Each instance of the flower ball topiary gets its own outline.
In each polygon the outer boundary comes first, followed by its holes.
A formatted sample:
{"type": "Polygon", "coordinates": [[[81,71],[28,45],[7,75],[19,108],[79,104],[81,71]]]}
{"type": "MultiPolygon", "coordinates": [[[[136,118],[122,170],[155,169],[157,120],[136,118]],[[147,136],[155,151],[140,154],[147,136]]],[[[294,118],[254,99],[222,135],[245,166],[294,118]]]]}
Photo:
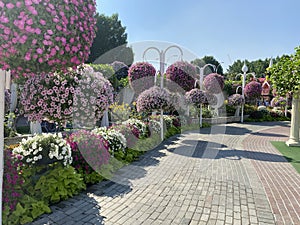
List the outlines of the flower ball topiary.
{"type": "Polygon", "coordinates": [[[149,63],[145,62],[139,62],[130,66],[128,73],[129,83],[131,87],[136,93],[140,93],[148,89],[154,85],[154,79],[156,72],[156,68],[155,70],[154,66],[149,63]]]}
{"type": "Polygon", "coordinates": [[[228,97],[228,105],[233,106],[241,106],[245,101],[243,96],[239,94],[234,94],[228,97]]]}
{"type": "Polygon", "coordinates": [[[154,110],[158,110],[166,108],[170,104],[170,100],[169,93],[165,90],[167,89],[161,89],[160,87],[154,86],[147,90],[146,90],[139,95],[136,103],[137,111],[140,112],[150,112],[154,110]]]}
{"type": "Polygon", "coordinates": [[[56,71],[57,70],[76,66],[82,63],[88,58],[91,45],[95,36],[95,28],[96,20],[95,15],[96,9],[94,0],[28,0],[20,1],[0,0],[0,68],[4,70],[11,69],[12,74],[16,76],[31,73],[56,71]]]}
{"type": "Polygon", "coordinates": [[[199,105],[204,103],[208,100],[206,100],[206,96],[204,92],[199,89],[195,88],[191,90],[185,94],[185,95],[187,102],[195,105],[199,105]]]}
{"type": "Polygon", "coordinates": [[[184,91],[189,91],[194,88],[196,73],[196,67],[188,62],[178,61],[168,67],[166,71],[166,78],[174,82],[179,85],[180,88],[177,88],[177,91],[181,92],[183,88],[184,91]]]}
{"type": "Polygon", "coordinates": [[[261,84],[260,83],[255,81],[251,81],[250,83],[246,84],[245,88],[244,89],[244,93],[247,98],[251,99],[255,99],[260,97],[261,96],[262,88],[261,84]]]}
{"type": "Polygon", "coordinates": [[[208,75],[204,78],[204,80],[203,84],[207,92],[215,94],[217,94],[221,93],[224,87],[224,77],[216,73],[212,73],[208,75]]]}

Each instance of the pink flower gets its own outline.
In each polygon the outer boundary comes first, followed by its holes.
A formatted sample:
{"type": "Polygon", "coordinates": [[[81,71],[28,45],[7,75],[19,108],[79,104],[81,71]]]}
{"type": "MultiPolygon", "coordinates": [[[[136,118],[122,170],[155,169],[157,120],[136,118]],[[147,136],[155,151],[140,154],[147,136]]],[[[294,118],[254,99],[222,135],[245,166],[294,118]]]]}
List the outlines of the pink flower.
{"type": "Polygon", "coordinates": [[[53,31],[51,30],[47,30],[47,32],[49,35],[53,35],[53,31]]]}
{"type": "Polygon", "coordinates": [[[39,35],[40,33],[41,35],[41,30],[38,28],[36,28],[35,31],[35,33],[39,35]]]}
{"type": "Polygon", "coordinates": [[[27,9],[34,15],[38,15],[38,13],[34,7],[32,6],[27,6],[27,9]]]}
{"type": "Polygon", "coordinates": [[[10,9],[14,8],[14,5],[11,3],[7,3],[6,6],[9,10],[10,9]]]}
{"type": "Polygon", "coordinates": [[[16,2],[16,7],[19,8],[22,6],[22,2],[16,2]]]}
{"type": "Polygon", "coordinates": [[[42,25],[46,25],[46,21],[42,19],[40,19],[40,24],[42,25]]]}
{"type": "Polygon", "coordinates": [[[39,54],[42,54],[43,52],[44,51],[40,48],[39,48],[35,51],[39,54]]]}

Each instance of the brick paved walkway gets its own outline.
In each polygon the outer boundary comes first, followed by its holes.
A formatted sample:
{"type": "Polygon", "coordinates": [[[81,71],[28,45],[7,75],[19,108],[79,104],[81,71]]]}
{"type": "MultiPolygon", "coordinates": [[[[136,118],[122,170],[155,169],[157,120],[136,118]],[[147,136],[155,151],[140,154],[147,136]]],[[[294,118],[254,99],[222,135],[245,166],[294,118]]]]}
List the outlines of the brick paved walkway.
{"type": "Polygon", "coordinates": [[[112,224],[116,225],[165,224],[267,224],[300,224],[300,177],[295,170],[280,154],[271,144],[269,140],[287,140],[289,129],[285,123],[258,123],[256,124],[234,124],[220,125],[209,128],[203,128],[200,132],[188,132],[165,142],[160,146],[142,156],[140,160],[123,168],[118,172],[113,180],[100,183],[91,187],[87,192],[52,207],[54,213],[44,216],[32,224],[77,224],[112,224]]]}

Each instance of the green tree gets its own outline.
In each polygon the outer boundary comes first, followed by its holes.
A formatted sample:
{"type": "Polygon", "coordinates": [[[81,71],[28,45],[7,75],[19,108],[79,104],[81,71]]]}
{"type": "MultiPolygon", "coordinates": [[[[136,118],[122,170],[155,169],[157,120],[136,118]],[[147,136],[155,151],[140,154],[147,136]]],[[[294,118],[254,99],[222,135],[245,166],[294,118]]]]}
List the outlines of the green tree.
{"type": "MultiPolygon", "coordinates": [[[[224,75],[222,66],[221,65],[213,56],[204,56],[204,57],[200,59],[198,58],[190,62],[193,64],[197,66],[202,67],[206,65],[206,64],[210,64],[215,65],[215,66],[217,69],[217,73],[221,75],[224,75]]],[[[210,67],[206,67],[205,71],[203,72],[206,74],[213,72],[216,72],[210,67]]]]}
{"type": "MultiPolygon", "coordinates": [[[[271,68],[268,68],[268,70],[272,84],[278,94],[279,95],[284,96],[289,92],[293,92],[294,96],[299,94],[300,86],[300,46],[295,48],[295,53],[289,56],[285,55],[280,58],[278,62],[274,64],[271,68]]],[[[298,99],[299,97],[300,96],[296,96],[298,99]]]]}
{"type": "MultiPolygon", "coordinates": [[[[123,61],[125,64],[124,59],[131,62],[128,64],[132,64],[133,56],[132,49],[126,46],[127,42],[127,38],[126,27],[123,27],[118,17],[118,14],[114,14],[111,16],[106,16],[103,14],[96,14],[97,23],[96,24],[97,29],[96,36],[90,50],[91,51],[89,56],[88,63],[92,63],[100,57],[102,59],[96,63],[111,63],[114,61],[123,61]],[[114,52],[111,52],[104,57],[102,57],[104,54],[109,52],[111,50],[114,52]],[[117,50],[113,49],[117,48],[117,50]]],[[[128,65],[127,61],[126,64],[128,65]]]]}
{"type": "MultiPolygon", "coordinates": [[[[252,61],[248,61],[248,60],[245,61],[248,68],[248,72],[255,73],[256,77],[261,78],[259,77],[264,77],[267,75],[266,70],[269,66],[271,58],[267,58],[265,59],[260,59],[252,61]]],[[[229,67],[226,73],[227,80],[228,79],[235,80],[238,74],[242,73],[242,70],[241,70],[244,64],[244,61],[238,60],[237,60],[230,66],[229,67]]],[[[273,62],[274,64],[279,61],[280,57],[277,57],[273,59],[273,62]]]]}

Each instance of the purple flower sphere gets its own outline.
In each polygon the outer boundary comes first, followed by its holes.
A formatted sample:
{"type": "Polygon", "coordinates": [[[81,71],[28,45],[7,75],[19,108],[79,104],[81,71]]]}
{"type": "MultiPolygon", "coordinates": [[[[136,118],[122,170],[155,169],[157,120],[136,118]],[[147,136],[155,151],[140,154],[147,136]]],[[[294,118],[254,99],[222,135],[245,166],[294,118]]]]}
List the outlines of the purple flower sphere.
{"type": "Polygon", "coordinates": [[[139,95],[136,103],[137,111],[140,112],[144,111],[145,112],[150,112],[154,110],[158,110],[163,109],[169,106],[171,102],[170,101],[170,97],[168,91],[165,90],[167,89],[161,89],[160,87],[154,86],[147,90],[146,90],[139,95]]]}
{"type": "Polygon", "coordinates": [[[242,105],[245,101],[242,95],[238,94],[234,94],[228,97],[228,105],[233,106],[238,106],[242,105]]]}
{"type": "Polygon", "coordinates": [[[204,92],[196,88],[194,89],[193,89],[186,93],[185,96],[188,103],[191,103],[195,105],[199,105],[205,103],[207,101],[206,96],[204,92]]]}
{"type": "Polygon", "coordinates": [[[176,90],[177,91],[181,92],[183,88],[184,91],[189,91],[194,88],[196,73],[196,67],[188,62],[178,61],[168,67],[166,71],[166,78],[174,82],[179,86],[176,90]]]}
{"type": "Polygon", "coordinates": [[[145,62],[140,62],[136,63],[131,66],[130,67],[128,71],[129,82],[131,87],[135,92],[140,93],[148,89],[154,85],[154,77],[156,73],[154,66],[149,63],[145,62]]]}
{"type": "Polygon", "coordinates": [[[245,88],[244,89],[244,93],[247,98],[251,99],[255,99],[260,97],[261,96],[262,88],[261,84],[260,83],[255,81],[251,81],[250,83],[246,84],[245,88]]]}
{"type": "Polygon", "coordinates": [[[224,77],[216,73],[211,73],[204,78],[204,82],[203,83],[205,88],[207,92],[215,94],[217,94],[221,93],[224,87],[224,77]]]}

